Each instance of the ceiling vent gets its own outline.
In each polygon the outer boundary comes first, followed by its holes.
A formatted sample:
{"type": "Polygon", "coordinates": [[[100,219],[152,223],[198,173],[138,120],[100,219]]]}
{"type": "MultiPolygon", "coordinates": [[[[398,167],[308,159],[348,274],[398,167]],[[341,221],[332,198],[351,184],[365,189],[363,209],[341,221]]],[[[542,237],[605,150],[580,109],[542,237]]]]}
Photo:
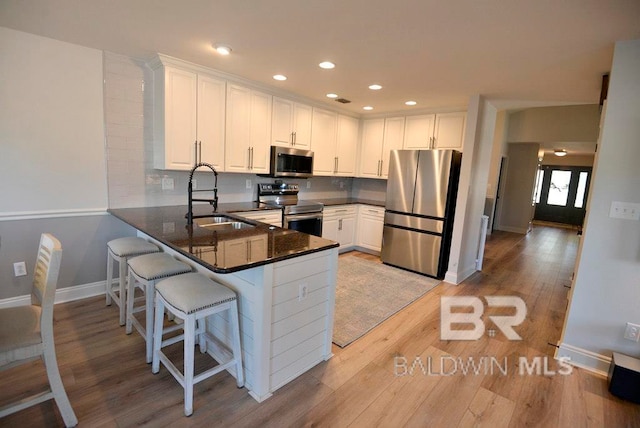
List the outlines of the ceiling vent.
{"type": "Polygon", "coordinates": [[[344,104],[351,103],[351,101],[347,99],[343,98],[338,98],[334,100],[336,101],[344,104]]]}

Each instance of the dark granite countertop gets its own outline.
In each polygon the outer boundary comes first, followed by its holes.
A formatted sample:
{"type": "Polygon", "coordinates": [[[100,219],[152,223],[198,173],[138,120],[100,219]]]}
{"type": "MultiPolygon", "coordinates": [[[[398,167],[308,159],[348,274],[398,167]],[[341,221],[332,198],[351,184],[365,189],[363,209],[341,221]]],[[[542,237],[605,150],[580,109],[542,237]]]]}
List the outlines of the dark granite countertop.
{"type": "Polygon", "coordinates": [[[301,197],[301,199],[310,200],[317,202],[323,203],[326,207],[340,205],[358,204],[362,204],[383,207],[385,207],[385,201],[380,201],[367,199],[357,198],[350,198],[352,197],[344,198],[307,198],[301,197]]]}
{"type": "MultiPolygon", "coordinates": [[[[217,273],[230,273],[336,247],[338,243],[315,236],[281,228],[236,216],[234,212],[265,210],[256,202],[220,204],[216,215],[226,215],[233,219],[240,220],[253,226],[245,229],[214,230],[196,225],[195,221],[192,227],[187,226],[185,215],[187,211],[187,205],[173,206],[109,209],[108,212],[126,223],[217,273]]],[[[211,205],[198,204],[193,206],[194,216],[205,216],[212,213],[211,205]]]]}

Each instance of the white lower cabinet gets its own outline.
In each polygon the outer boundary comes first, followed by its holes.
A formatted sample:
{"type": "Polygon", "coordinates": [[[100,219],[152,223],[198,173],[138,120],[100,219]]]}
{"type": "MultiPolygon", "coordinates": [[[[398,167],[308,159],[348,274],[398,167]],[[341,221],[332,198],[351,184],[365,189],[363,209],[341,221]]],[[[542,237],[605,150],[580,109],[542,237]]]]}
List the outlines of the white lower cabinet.
{"type": "Polygon", "coordinates": [[[251,237],[222,241],[224,258],[224,265],[239,265],[265,259],[267,255],[267,249],[268,245],[267,240],[267,235],[252,236],[251,237]]]}
{"type": "Polygon", "coordinates": [[[354,245],[355,241],[355,230],[357,215],[357,209],[356,205],[342,205],[344,206],[326,207],[323,212],[323,226],[322,237],[328,239],[339,242],[341,251],[348,249],[354,245]]]}
{"type": "Polygon", "coordinates": [[[385,208],[367,205],[360,205],[358,212],[358,223],[356,245],[359,247],[371,250],[379,253],[381,250],[383,231],[384,214],[385,208]]]}
{"type": "Polygon", "coordinates": [[[272,209],[268,210],[261,210],[257,211],[239,212],[233,214],[245,218],[252,220],[280,227],[282,227],[282,211],[279,209],[272,209]]]}

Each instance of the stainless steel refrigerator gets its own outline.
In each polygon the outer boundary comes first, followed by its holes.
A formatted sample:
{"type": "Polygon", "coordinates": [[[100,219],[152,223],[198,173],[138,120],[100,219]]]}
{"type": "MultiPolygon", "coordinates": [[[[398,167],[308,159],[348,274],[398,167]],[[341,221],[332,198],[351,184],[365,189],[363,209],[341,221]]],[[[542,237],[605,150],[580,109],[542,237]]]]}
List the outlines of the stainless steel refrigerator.
{"type": "Polygon", "coordinates": [[[386,201],[381,258],[384,263],[438,278],[444,278],[448,265],[462,153],[452,150],[393,150],[390,155],[389,174],[387,185],[386,201]]]}

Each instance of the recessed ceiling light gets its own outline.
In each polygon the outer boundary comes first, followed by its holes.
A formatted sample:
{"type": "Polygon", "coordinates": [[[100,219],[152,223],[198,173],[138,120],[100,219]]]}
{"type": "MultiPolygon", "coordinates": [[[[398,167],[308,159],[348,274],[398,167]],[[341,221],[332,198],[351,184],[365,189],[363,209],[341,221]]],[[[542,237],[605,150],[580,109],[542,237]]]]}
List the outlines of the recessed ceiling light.
{"type": "Polygon", "coordinates": [[[230,54],[232,50],[229,46],[224,45],[220,44],[216,44],[214,47],[217,52],[221,55],[225,55],[225,56],[230,54]]]}
{"type": "Polygon", "coordinates": [[[287,80],[287,77],[283,75],[279,74],[277,74],[273,76],[273,79],[280,81],[284,81],[287,80]]]}
{"type": "Polygon", "coordinates": [[[326,61],[319,63],[319,67],[323,68],[324,69],[331,69],[335,68],[335,64],[331,62],[327,61],[326,61]]]}
{"type": "Polygon", "coordinates": [[[407,101],[406,100],[405,105],[409,106],[413,106],[417,105],[417,102],[415,101],[409,100],[411,101],[407,101]]]}
{"type": "Polygon", "coordinates": [[[371,106],[365,106],[364,105],[363,110],[367,110],[368,111],[373,110],[373,107],[371,106]]]}
{"type": "Polygon", "coordinates": [[[378,84],[373,84],[369,86],[369,89],[374,90],[378,90],[382,89],[382,86],[378,84]]]}
{"type": "Polygon", "coordinates": [[[557,149],[553,151],[556,156],[562,157],[567,155],[567,153],[565,149],[557,149]]]}
{"type": "Polygon", "coordinates": [[[330,93],[326,94],[326,97],[334,99],[339,97],[338,96],[338,95],[334,93],[330,93]]]}

